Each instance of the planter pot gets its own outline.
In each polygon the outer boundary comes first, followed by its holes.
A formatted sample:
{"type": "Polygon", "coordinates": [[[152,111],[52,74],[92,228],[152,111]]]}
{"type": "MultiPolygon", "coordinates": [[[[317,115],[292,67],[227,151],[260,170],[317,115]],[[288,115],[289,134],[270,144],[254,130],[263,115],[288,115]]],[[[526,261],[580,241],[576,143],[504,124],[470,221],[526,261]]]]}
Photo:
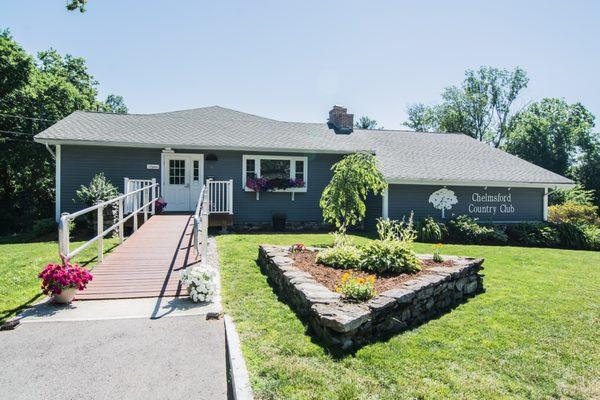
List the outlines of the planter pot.
{"type": "Polygon", "coordinates": [[[62,290],[61,294],[57,295],[53,295],[53,301],[58,304],[66,304],[71,303],[77,291],[77,288],[67,288],[62,290]]]}

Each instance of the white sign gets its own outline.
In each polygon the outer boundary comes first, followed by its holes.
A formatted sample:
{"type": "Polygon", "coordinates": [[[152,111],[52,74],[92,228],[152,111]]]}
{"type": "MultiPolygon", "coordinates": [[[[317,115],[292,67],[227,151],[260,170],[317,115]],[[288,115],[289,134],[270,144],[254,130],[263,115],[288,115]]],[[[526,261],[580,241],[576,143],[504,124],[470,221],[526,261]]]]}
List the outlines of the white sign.
{"type": "Polygon", "coordinates": [[[428,201],[432,203],[433,207],[442,211],[442,218],[445,218],[445,210],[450,210],[454,204],[459,203],[453,191],[446,188],[442,188],[431,194],[428,201]]]}
{"type": "Polygon", "coordinates": [[[159,165],[160,164],[147,164],[147,169],[152,170],[158,170],[160,168],[159,165]]]}

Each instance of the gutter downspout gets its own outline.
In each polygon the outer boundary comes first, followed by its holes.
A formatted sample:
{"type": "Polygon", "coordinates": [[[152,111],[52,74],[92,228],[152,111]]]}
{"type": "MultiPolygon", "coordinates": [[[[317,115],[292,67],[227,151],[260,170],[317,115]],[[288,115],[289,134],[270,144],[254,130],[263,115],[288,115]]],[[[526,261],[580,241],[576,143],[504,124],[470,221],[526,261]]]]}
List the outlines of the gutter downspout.
{"type": "Polygon", "coordinates": [[[548,221],[548,198],[549,194],[548,187],[546,187],[545,189],[544,187],[543,202],[543,221],[546,222],[548,221]]]}
{"type": "Polygon", "coordinates": [[[47,142],[46,141],[45,146],[46,148],[51,155],[52,159],[56,161],[56,156],[54,152],[52,150],[47,142]]]}
{"type": "Polygon", "coordinates": [[[56,143],[55,147],[55,151],[54,153],[47,142],[45,144],[46,148],[55,162],[55,220],[58,222],[61,216],[61,166],[61,145],[56,143]]]}

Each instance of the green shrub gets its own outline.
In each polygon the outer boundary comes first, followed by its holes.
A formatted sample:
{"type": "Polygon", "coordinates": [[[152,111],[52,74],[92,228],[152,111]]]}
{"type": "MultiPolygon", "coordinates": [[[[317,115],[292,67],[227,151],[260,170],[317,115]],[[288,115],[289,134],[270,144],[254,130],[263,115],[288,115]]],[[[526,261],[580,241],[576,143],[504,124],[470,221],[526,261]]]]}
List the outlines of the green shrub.
{"type": "Polygon", "coordinates": [[[448,223],[448,229],[451,241],[469,244],[504,244],[508,242],[508,237],[500,227],[482,226],[477,224],[476,220],[466,215],[460,215],[448,223]]]}
{"type": "Polygon", "coordinates": [[[359,268],[361,253],[357,247],[347,244],[343,244],[319,251],[316,257],[316,262],[319,263],[336,268],[341,268],[345,269],[352,268],[359,268]]]}
{"type": "Polygon", "coordinates": [[[483,244],[506,244],[508,241],[508,237],[504,230],[500,227],[488,226],[481,226],[482,230],[478,238],[478,243],[483,244]]]}
{"type": "Polygon", "coordinates": [[[375,277],[372,275],[366,278],[353,276],[351,272],[347,272],[342,276],[340,285],[336,288],[336,292],[340,293],[344,299],[355,301],[365,301],[373,298],[376,294],[374,287],[375,277]]]}
{"type": "Polygon", "coordinates": [[[507,234],[510,240],[521,245],[539,247],[557,247],[561,244],[560,233],[556,227],[551,225],[540,223],[518,223],[520,224],[509,225],[507,228],[507,234]]]}
{"type": "Polygon", "coordinates": [[[591,224],[598,226],[600,226],[600,219],[597,213],[598,207],[591,205],[578,204],[577,202],[569,201],[560,205],[555,205],[548,207],[548,222],[560,223],[591,224]]]}
{"type": "Polygon", "coordinates": [[[421,264],[416,255],[409,245],[404,242],[393,240],[373,240],[364,245],[361,250],[361,256],[360,268],[363,270],[381,274],[382,273],[413,273],[421,270],[421,264]]]}
{"type": "Polygon", "coordinates": [[[448,222],[448,228],[451,240],[460,242],[465,243],[469,243],[473,242],[475,237],[479,234],[480,230],[479,226],[474,219],[469,217],[465,215],[461,215],[448,222]]]}
{"type": "Polygon", "coordinates": [[[442,223],[438,223],[436,220],[431,217],[426,217],[418,224],[417,229],[417,234],[418,240],[423,242],[438,243],[443,241],[447,237],[448,233],[446,226],[442,223]]]}
{"type": "Polygon", "coordinates": [[[559,231],[561,240],[561,246],[572,249],[586,249],[590,247],[587,239],[586,233],[581,225],[573,223],[567,222],[556,224],[559,231]]]}
{"type": "Polygon", "coordinates": [[[585,225],[582,227],[590,250],[596,250],[596,251],[600,250],[600,227],[593,225],[585,225]]]}
{"type": "Polygon", "coordinates": [[[412,211],[407,221],[403,216],[401,221],[387,219],[381,218],[377,219],[377,224],[376,226],[378,234],[380,240],[392,240],[401,242],[409,246],[411,246],[416,238],[416,233],[413,222],[413,214],[412,211]]]}
{"type": "Polygon", "coordinates": [[[88,206],[94,205],[99,202],[106,201],[116,197],[119,195],[118,189],[105,177],[103,173],[99,173],[93,177],[89,185],[90,186],[81,186],[79,190],[76,191],[76,197],[88,206]]]}
{"type": "Polygon", "coordinates": [[[57,233],[57,224],[55,220],[51,218],[46,218],[34,221],[32,228],[32,232],[35,237],[37,237],[51,233],[57,233]]]}
{"type": "MultiPolygon", "coordinates": [[[[109,200],[119,196],[118,189],[105,177],[103,173],[98,173],[93,177],[88,186],[83,185],[76,192],[76,197],[86,205],[91,206],[101,202],[109,200]]],[[[105,227],[112,225],[117,222],[118,217],[117,213],[118,205],[116,202],[103,209],[104,223],[105,227]]],[[[96,230],[97,212],[92,212],[87,214],[83,218],[84,224],[81,226],[91,230],[96,230]]],[[[115,229],[114,233],[116,236],[117,232],[115,229]]]]}

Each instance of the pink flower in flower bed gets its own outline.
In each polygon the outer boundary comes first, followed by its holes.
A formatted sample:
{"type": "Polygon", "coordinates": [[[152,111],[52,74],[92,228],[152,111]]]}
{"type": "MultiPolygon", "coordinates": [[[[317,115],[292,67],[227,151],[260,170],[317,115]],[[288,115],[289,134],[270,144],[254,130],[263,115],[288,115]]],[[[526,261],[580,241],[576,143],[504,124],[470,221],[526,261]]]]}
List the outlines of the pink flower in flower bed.
{"type": "Polygon", "coordinates": [[[76,264],[71,264],[66,262],[65,266],[58,264],[48,264],[38,276],[38,278],[42,279],[42,289],[44,294],[49,295],[60,295],[65,288],[76,288],[79,290],[84,290],[88,283],[92,280],[93,276],[89,273],[87,269],[81,267],[76,264]]]}
{"type": "Polygon", "coordinates": [[[280,189],[284,190],[291,188],[300,188],[305,186],[305,181],[302,179],[274,178],[270,179],[262,178],[253,179],[247,179],[246,186],[250,189],[256,192],[265,192],[280,189]]]}

